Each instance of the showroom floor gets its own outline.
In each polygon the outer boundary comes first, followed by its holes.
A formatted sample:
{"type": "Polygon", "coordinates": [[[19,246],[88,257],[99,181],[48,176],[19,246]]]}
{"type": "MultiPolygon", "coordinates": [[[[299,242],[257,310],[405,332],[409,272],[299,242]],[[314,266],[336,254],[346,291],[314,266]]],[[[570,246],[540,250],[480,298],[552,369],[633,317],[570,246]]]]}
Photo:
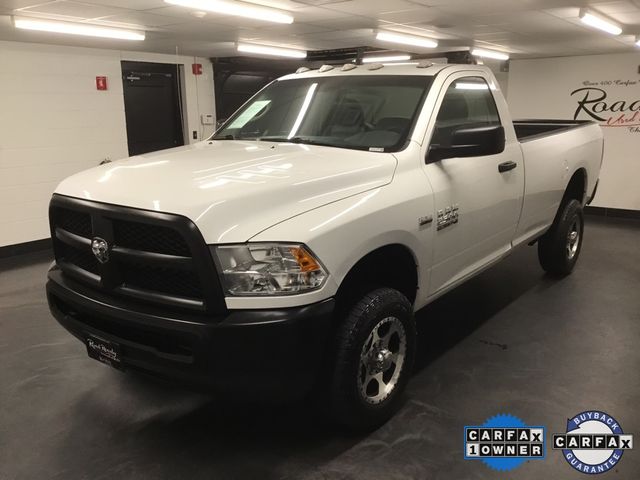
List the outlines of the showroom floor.
{"type": "MultiPolygon", "coordinates": [[[[43,288],[49,258],[41,253],[0,261],[0,479],[90,479],[115,478],[262,479],[463,479],[496,478],[496,473],[479,462],[462,460],[463,426],[480,424],[497,413],[511,413],[531,425],[546,425],[548,434],[564,431],[567,418],[587,409],[600,409],[615,417],[627,433],[640,434],[640,350],[637,344],[640,334],[640,222],[608,220],[589,217],[582,255],[574,275],[562,280],[549,279],[539,269],[534,249],[524,248],[500,264],[419,312],[421,354],[401,412],[386,425],[368,436],[351,436],[335,431],[304,405],[277,408],[224,403],[203,395],[169,388],[136,376],[127,376],[87,358],[84,347],[61,328],[48,313],[43,288]]],[[[548,449],[546,461],[532,461],[510,474],[509,479],[585,478],[566,464],[559,452],[548,449]]],[[[640,478],[640,455],[636,449],[624,455],[613,478],[620,480],[640,478]]]]}

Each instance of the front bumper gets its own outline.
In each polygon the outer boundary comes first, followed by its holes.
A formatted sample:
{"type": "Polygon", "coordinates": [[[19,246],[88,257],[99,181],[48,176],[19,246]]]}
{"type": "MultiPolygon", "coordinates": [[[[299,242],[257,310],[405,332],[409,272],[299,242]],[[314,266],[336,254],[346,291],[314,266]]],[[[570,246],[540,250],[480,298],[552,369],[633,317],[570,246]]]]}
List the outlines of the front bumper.
{"type": "Polygon", "coordinates": [[[257,395],[261,398],[285,398],[300,397],[310,390],[322,366],[330,329],[334,303],[333,298],[302,307],[267,310],[231,310],[221,317],[201,316],[175,310],[154,310],[142,305],[134,305],[103,295],[65,277],[56,266],[49,271],[46,289],[51,312],[61,325],[83,342],[91,334],[121,345],[122,366],[189,385],[206,387],[231,393],[257,395]]]}

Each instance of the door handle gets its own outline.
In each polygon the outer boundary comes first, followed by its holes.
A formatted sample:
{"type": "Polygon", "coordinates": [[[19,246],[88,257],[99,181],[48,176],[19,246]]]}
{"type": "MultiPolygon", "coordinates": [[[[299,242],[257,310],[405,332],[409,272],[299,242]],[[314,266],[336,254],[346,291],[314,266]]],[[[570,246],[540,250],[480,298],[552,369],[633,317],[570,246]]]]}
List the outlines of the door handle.
{"type": "Polygon", "coordinates": [[[508,161],[499,164],[498,167],[499,172],[502,173],[509,171],[516,168],[517,167],[517,163],[512,161],[508,161]]]}

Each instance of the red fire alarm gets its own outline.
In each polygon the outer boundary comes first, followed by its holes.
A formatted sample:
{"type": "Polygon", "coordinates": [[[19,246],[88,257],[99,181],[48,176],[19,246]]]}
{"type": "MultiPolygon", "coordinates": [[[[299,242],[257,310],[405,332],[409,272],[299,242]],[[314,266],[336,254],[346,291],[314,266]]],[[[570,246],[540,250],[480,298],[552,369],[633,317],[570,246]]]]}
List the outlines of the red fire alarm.
{"type": "Polygon", "coordinates": [[[107,89],[107,77],[105,76],[96,76],[96,86],[97,90],[102,91],[106,91],[107,89]]]}
{"type": "Polygon", "coordinates": [[[195,75],[201,75],[202,73],[202,64],[197,63],[193,63],[195,64],[192,64],[192,73],[195,75]]]}

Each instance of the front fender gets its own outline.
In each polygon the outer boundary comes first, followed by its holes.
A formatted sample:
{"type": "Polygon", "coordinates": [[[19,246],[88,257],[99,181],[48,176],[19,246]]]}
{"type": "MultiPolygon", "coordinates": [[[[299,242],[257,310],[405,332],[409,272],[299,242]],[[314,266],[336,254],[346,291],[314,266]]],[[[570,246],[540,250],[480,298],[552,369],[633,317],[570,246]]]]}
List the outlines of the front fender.
{"type": "MultiPolygon", "coordinates": [[[[255,304],[253,300],[281,306],[283,301],[289,306],[299,305],[303,302],[318,301],[333,296],[346,276],[356,263],[370,252],[387,245],[398,244],[405,246],[412,252],[417,265],[420,290],[426,292],[426,287],[432,251],[426,246],[431,244],[433,225],[420,227],[417,219],[432,212],[434,207],[430,196],[410,197],[407,192],[424,191],[424,184],[419,188],[415,185],[398,188],[397,177],[391,185],[376,188],[318,208],[282,222],[254,236],[250,241],[259,242],[295,241],[305,243],[318,257],[329,271],[330,276],[323,289],[308,294],[267,299],[250,299],[255,304]]],[[[233,308],[229,302],[244,301],[248,299],[227,299],[228,307],[233,308]]],[[[407,176],[408,181],[419,182],[420,178],[414,175],[414,180],[407,176]]]]}

